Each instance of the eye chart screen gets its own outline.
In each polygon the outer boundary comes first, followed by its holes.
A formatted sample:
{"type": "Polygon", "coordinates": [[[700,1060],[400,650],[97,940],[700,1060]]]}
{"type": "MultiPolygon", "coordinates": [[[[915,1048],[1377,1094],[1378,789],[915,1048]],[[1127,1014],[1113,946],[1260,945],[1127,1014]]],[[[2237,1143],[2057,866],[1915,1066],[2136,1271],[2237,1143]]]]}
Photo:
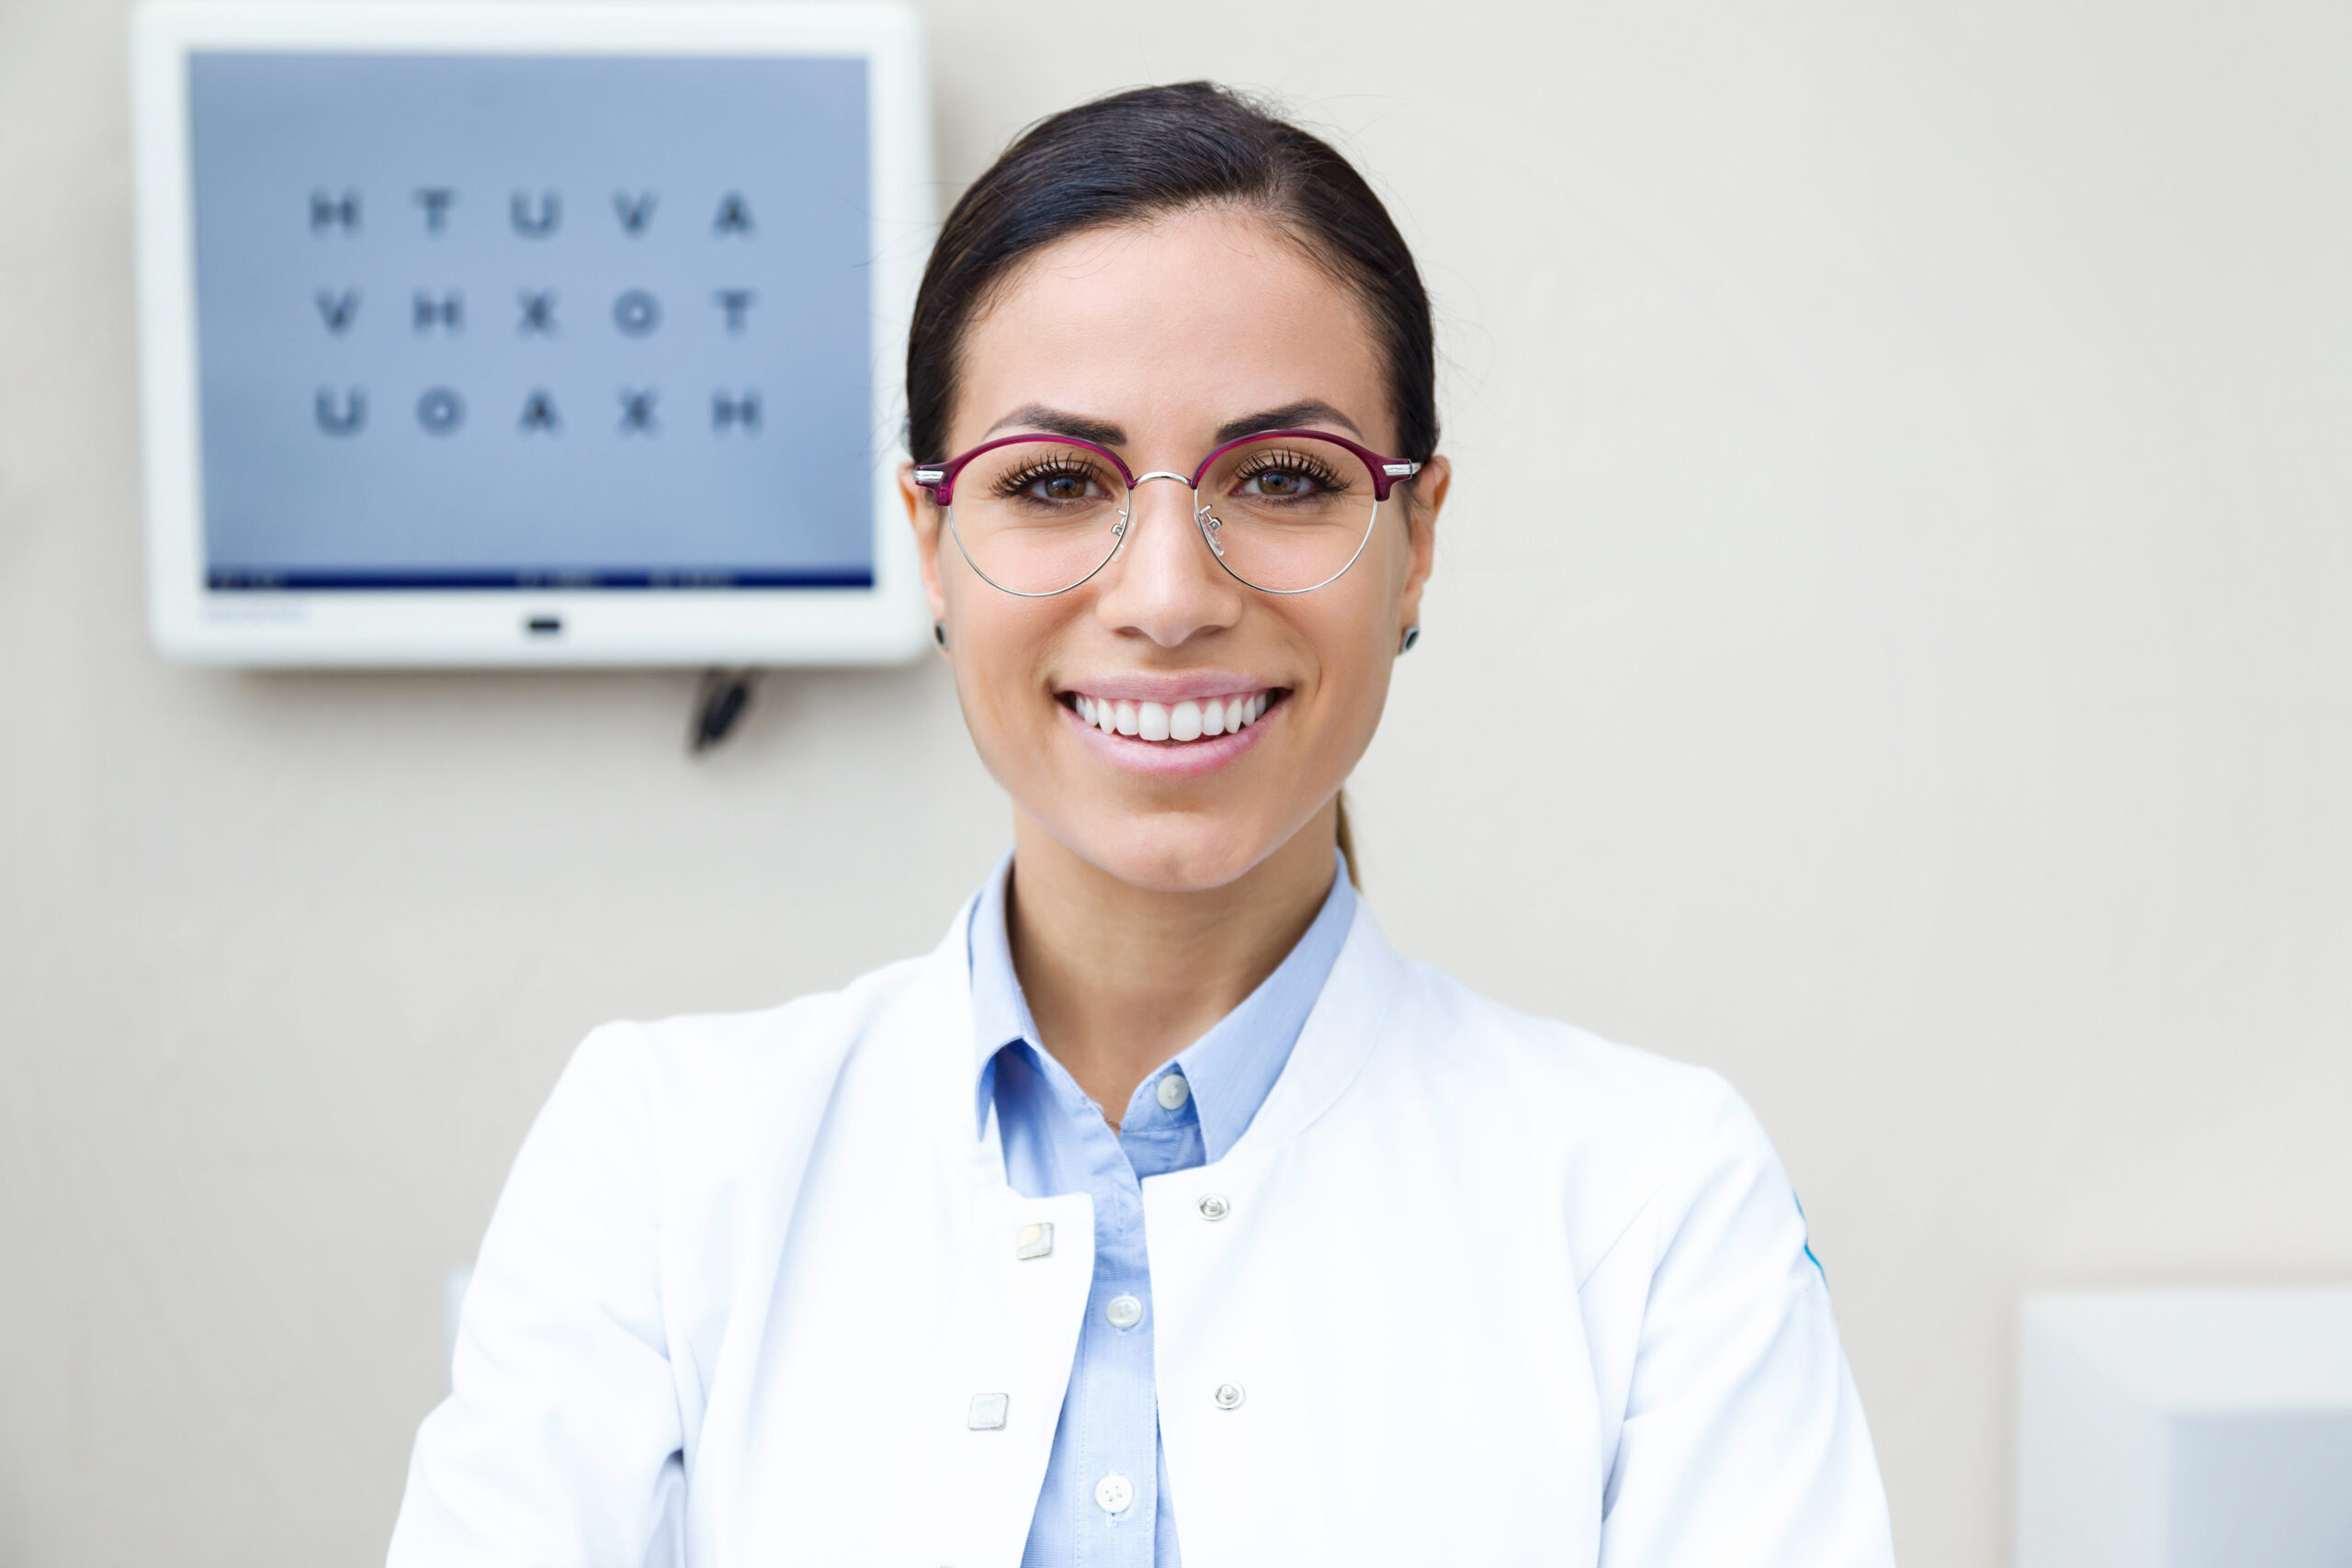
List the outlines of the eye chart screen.
{"type": "Polygon", "coordinates": [[[860,60],[197,52],[188,60],[206,581],[216,591],[871,587],[874,525],[866,63],[860,60]]]}

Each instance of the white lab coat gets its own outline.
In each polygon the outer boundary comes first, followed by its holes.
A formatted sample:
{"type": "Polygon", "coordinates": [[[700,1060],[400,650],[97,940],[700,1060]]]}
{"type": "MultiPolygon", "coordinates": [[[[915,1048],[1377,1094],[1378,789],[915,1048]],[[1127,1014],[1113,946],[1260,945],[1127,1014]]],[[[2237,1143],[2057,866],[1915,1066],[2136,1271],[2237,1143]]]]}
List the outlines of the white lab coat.
{"type": "MultiPolygon", "coordinates": [[[[1886,1512],[1865,1423],[1790,1186],[1752,1114],[1719,1077],[1510,1011],[1393,953],[1361,907],[1323,994],[1254,1123],[1221,1161],[1143,1181],[1166,1469],[1187,1568],[1478,1564],[1833,1568],[1892,1562],[1886,1512]]],[[[603,1027],[583,1043],[526,1140],[488,1232],[460,1325],[451,1397],[422,1425],[390,1564],[1014,1567],[1021,1559],[1090,1291],[1091,1200],[1023,1197],[1007,1185],[993,1122],[977,1137],[966,908],[935,953],[768,1012],[603,1027]],[[1040,1221],[1055,1227],[1046,1257],[1016,1257],[1016,1234],[1040,1221]],[[1002,1427],[974,1430],[975,1396],[1008,1395],[1002,1427]]]]}

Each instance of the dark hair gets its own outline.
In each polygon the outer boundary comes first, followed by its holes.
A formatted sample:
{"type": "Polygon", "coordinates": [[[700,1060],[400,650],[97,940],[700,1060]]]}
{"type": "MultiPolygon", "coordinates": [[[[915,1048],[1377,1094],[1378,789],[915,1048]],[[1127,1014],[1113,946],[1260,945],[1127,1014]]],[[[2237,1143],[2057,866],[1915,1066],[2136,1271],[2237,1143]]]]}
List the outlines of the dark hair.
{"type": "Polygon", "coordinates": [[[1076,233],[1206,205],[1227,205],[1261,211],[1358,296],[1383,343],[1400,457],[1426,461],[1438,441],[1433,333],[1427,295],[1408,248],[1382,203],[1355,168],[1329,144],[1230,89],[1206,81],[1126,90],[1052,115],[1027,129],[960,197],[945,222],[927,265],[914,308],[906,362],[910,452],[917,461],[943,460],[956,388],[960,343],[973,316],[1010,270],[1029,254],[1076,233]]]}

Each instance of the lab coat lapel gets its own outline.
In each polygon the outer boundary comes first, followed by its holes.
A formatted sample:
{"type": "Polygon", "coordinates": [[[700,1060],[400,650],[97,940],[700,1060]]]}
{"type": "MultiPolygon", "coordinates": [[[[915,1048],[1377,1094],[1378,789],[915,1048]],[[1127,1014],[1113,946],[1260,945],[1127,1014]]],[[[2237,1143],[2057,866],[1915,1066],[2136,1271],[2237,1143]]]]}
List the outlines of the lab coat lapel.
{"type": "Polygon", "coordinates": [[[910,986],[864,1028],[839,1077],[803,1176],[786,1172],[776,1212],[792,1216],[771,1273],[757,1393],[743,1418],[760,1473],[742,1477],[752,1552],[721,1551],[726,1559],[860,1562],[904,1560],[956,1568],[1017,1568],[1046,1466],[1091,1287],[1093,1249],[1092,1203],[1084,1195],[1027,1200],[1007,1183],[993,1116],[976,1136],[967,908],[910,986]],[[854,1342],[889,1348],[881,1355],[843,1354],[854,1342]]]}
{"type": "Polygon", "coordinates": [[[947,1506],[939,1516],[946,1533],[938,1556],[948,1568],[1012,1568],[1020,1562],[1050,1456],[1091,1284],[1094,1238],[1092,1200],[1083,1193],[1042,1199],[1025,1198],[1006,1184],[993,1112],[972,1169],[970,1213],[961,1236],[958,1278],[946,1324],[945,1378],[941,1399],[942,1474],[947,1506]]]}
{"type": "Polygon", "coordinates": [[[997,1115],[989,1106],[980,1138],[970,1137],[973,1079],[968,930],[976,901],[968,903],[933,963],[942,969],[935,989],[944,1001],[922,1028],[955,1043],[965,1116],[958,1139],[926,1140],[927,1145],[962,1151],[967,1203],[954,1236],[942,1238],[956,1256],[956,1280],[946,1319],[939,1436],[943,1538],[937,1556],[949,1568],[1018,1568],[1042,1487],[1091,1286],[1095,1238],[1091,1198],[1082,1193],[1039,1199],[1023,1196],[1007,1180],[997,1115]]]}
{"type": "Polygon", "coordinates": [[[1245,1156],[1249,1164],[1291,1139],[1328,1111],[1362,1070],[1378,1037],[1394,1022],[1396,1001],[1408,968],[1388,945],[1367,905],[1359,899],[1346,939],[1283,1069],[1254,1119],[1227,1157],[1245,1156]]]}

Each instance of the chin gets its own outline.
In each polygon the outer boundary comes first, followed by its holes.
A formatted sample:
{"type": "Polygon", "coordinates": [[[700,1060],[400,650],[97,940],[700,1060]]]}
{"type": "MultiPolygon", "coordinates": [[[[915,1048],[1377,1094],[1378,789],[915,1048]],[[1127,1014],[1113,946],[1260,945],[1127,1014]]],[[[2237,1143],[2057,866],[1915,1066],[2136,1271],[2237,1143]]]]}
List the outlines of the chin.
{"type": "Polygon", "coordinates": [[[1080,833],[1057,835],[1082,858],[1125,884],[1155,892],[1196,893],[1225,886],[1246,874],[1278,846],[1279,839],[1268,835],[1262,824],[1218,816],[1168,812],[1151,813],[1110,823],[1084,825],[1080,833]]]}

